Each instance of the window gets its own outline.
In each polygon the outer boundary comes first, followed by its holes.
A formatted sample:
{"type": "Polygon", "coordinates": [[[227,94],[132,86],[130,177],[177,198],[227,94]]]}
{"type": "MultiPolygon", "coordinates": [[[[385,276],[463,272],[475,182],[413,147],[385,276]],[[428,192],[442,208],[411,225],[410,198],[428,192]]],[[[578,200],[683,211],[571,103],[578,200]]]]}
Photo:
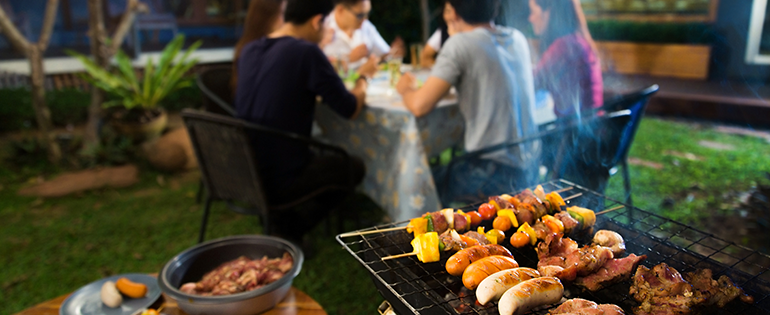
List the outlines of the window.
{"type": "Polygon", "coordinates": [[[770,22],[767,18],[770,12],[768,11],[767,0],[754,0],[752,10],[749,28],[749,34],[747,43],[746,60],[746,64],[758,64],[765,65],[770,64],[770,22]]]}

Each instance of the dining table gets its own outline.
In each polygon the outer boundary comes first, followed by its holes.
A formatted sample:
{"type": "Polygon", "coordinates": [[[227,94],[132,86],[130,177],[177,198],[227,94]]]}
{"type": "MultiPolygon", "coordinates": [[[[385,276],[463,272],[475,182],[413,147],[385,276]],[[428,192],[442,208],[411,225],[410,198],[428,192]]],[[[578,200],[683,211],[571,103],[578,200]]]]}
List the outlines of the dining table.
{"type": "MultiPolygon", "coordinates": [[[[327,106],[319,105],[316,111],[315,120],[320,130],[318,137],[325,141],[342,147],[351,155],[361,158],[366,166],[366,174],[362,184],[362,191],[386,211],[391,221],[396,222],[407,220],[428,212],[440,210],[441,206],[429,160],[438,156],[447,149],[461,150],[464,131],[464,121],[459,109],[454,89],[440,101],[435,109],[424,116],[416,117],[406,108],[401,97],[390,84],[390,78],[387,71],[380,71],[371,79],[367,92],[365,106],[355,119],[347,119],[338,115],[327,106]]],[[[414,72],[419,82],[425,82],[429,74],[428,70],[419,70],[414,72]]]]}
{"type": "MultiPolygon", "coordinates": [[[[277,304],[274,308],[263,313],[260,315],[327,315],[322,306],[304,292],[292,286],[285,298],[277,304]]],[[[59,315],[61,306],[70,294],[66,294],[34,306],[18,313],[15,315],[59,315]]],[[[178,307],[176,301],[164,294],[159,298],[150,308],[158,309],[162,307],[161,313],[168,315],[188,315],[178,307]]]]}

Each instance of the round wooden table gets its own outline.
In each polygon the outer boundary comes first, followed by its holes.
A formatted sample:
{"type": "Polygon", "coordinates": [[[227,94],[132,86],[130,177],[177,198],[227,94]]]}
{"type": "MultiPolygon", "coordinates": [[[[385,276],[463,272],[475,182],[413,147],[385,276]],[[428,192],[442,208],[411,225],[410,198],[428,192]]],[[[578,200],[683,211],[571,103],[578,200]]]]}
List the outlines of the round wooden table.
{"type": "MultiPolygon", "coordinates": [[[[261,315],[326,315],[326,313],[320,304],[319,304],[304,292],[292,287],[287,296],[272,309],[261,315]]],[[[42,303],[16,314],[17,315],[58,315],[60,306],[70,294],[67,294],[42,303]]],[[[156,309],[163,305],[162,312],[169,315],[188,315],[177,307],[177,302],[163,294],[159,300],[151,307],[156,309]]]]}

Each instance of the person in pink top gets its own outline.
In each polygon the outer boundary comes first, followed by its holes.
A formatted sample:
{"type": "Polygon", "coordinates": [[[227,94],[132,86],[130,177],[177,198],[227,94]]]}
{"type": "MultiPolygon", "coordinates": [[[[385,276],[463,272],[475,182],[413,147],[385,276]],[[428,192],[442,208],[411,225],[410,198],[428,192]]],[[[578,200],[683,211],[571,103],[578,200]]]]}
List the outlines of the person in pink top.
{"type": "Polygon", "coordinates": [[[553,98],[555,115],[559,117],[571,116],[581,111],[597,108],[603,105],[603,84],[601,66],[593,41],[588,31],[584,16],[578,0],[529,0],[530,12],[529,20],[533,27],[534,33],[540,37],[540,46],[543,53],[534,71],[535,88],[549,91],[553,98]]]}

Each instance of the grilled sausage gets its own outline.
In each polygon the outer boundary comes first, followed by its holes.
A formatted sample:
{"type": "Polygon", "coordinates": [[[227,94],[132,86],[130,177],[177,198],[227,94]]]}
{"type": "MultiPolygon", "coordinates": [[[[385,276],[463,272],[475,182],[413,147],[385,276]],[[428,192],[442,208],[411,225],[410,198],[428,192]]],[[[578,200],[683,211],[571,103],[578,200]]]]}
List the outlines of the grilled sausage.
{"type": "Polygon", "coordinates": [[[490,275],[481,282],[476,290],[476,295],[478,302],[482,305],[494,300],[499,300],[500,298],[507,290],[520,283],[527,280],[540,277],[540,272],[531,268],[521,267],[518,268],[503,270],[490,275]]]}
{"type": "Polygon", "coordinates": [[[461,276],[467,267],[472,263],[485,257],[496,255],[511,257],[513,257],[509,250],[502,246],[495,244],[491,244],[492,245],[476,246],[467,248],[459,251],[449,258],[446,264],[446,269],[448,273],[454,276],[461,276]]]}
{"type": "Polygon", "coordinates": [[[463,283],[465,287],[471,290],[476,289],[481,282],[487,277],[492,274],[502,270],[510,269],[519,267],[518,263],[513,258],[506,256],[501,256],[497,255],[483,258],[472,263],[464,270],[462,277],[463,283]]]}
{"type": "Polygon", "coordinates": [[[501,298],[498,305],[500,315],[516,315],[523,314],[533,308],[541,305],[552,304],[561,300],[564,290],[563,286],[559,279],[554,277],[542,277],[528,280],[520,283],[506,291],[501,298]]]}

